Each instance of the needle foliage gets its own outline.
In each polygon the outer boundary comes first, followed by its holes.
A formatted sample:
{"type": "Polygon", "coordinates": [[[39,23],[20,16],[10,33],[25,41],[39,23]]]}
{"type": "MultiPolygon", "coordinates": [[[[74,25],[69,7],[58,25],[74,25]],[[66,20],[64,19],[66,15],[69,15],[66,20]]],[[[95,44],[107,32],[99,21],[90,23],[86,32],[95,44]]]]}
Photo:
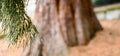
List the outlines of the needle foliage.
{"type": "Polygon", "coordinates": [[[6,38],[4,38],[8,40],[10,44],[13,44],[18,42],[18,40],[26,42],[29,42],[35,38],[38,32],[34,25],[32,24],[31,20],[27,15],[25,12],[24,7],[25,9],[24,2],[23,0],[0,0],[0,7],[1,11],[0,12],[2,19],[2,27],[6,35],[6,38]]]}

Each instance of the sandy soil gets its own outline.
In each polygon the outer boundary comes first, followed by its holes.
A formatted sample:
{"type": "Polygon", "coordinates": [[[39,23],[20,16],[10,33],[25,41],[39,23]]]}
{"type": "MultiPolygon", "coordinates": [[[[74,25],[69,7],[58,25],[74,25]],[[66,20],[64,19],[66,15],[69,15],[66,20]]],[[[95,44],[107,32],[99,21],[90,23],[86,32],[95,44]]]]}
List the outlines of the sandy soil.
{"type": "Polygon", "coordinates": [[[111,21],[101,21],[102,27],[103,25],[104,30],[96,33],[96,36],[92,39],[88,45],[84,46],[80,46],[71,48],[70,53],[70,55],[68,56],[120,56],[120,20],[113,20],[111,21]]]}
{"type": "MultiPolygon", "coordinates": [[[[68,56],[120,56],[120,43],[119,45],[120,41],[120,20],[114,20],[110,21],[101,21],[101,25],[103,26],[104,30],[96,33],[95,37],[91,40],[89,44],[85,46],[78,46],[71,48],[68,56]]],[[[12,47],[8,49],[7,48],[7,43],[3,43],[3,40],[0,40],[0,56],[20,56],[21,49],[15,48],[16,47],[12,47]]]]}

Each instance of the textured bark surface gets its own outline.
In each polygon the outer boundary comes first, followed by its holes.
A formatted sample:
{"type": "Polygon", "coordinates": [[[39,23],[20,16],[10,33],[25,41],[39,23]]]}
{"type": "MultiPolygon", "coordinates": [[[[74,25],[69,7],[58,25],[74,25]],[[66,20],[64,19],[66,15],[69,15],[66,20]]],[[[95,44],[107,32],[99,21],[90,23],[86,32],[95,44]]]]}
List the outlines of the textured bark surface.
{"type": "Polygon", "coordinates": [[[90,0],[38,0],[35,12],[35,16],[34,20],[32,20],[35,25],[37,28],[41,36],[40,39],[42,38],[43,41],[41,43],[41,40],[37,39],[36,40],[30,48],[26,56],[64,56],[68,51],[68,47],[78,45],[84,44],[88,43],[88,42],[95,33],[96,31],[101,30],[102,30],[102,28],[99,23],[93,11],[92,5],[90,0]]]}
{"type": "Polygon", "coordinates": [[[75,4],[76,8],[75,6],[76,10],[75,8],[76,14],[75,12],[76,16],[75,14],[76,20],[77,33],[79,41],[80,46],[82,43],[83,45],[88,43],[88,42],[94,35],[96,31],[102,30],[102,28],[98,21],[94,12],[93,9],[92,5],[91,0],[76,0],[76,4],[75,2],[76,6],[75,4]]]}

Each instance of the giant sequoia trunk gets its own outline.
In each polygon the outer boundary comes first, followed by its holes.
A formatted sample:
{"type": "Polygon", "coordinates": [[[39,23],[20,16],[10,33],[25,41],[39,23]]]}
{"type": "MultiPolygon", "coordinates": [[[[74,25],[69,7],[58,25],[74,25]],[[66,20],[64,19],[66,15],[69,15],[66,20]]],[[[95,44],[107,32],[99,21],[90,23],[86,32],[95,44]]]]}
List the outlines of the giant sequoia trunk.
{"type": "Polygon", "coordinates": [[[102,30],[102,28],[99,23],[96,17],[94,12],[93,11],[92,5],[90,0],[38,0],[35,12],[35,16],[34,20],[32,20],[34,24],[35,24],[37,28],[40,33],[41,37],[38,37],[40,38],[36,40],[30,48],[29,52],[24,56],[64,56],[68,51],[68,47],[79,45],[82,45],[88,43],[88,42],[94,35],[96,31],[101,30],[102,30]],[[40,40],[41,38],[42,40],[42,41],[40,40]]]}

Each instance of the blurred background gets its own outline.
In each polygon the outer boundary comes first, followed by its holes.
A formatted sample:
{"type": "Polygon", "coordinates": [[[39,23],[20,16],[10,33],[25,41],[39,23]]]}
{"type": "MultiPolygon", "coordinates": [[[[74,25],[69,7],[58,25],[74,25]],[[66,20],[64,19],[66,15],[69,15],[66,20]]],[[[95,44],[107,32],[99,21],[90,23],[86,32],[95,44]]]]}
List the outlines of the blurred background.
{"type": "Polygon", "coordinates": [[[99,20],[106,20],[119,19],[120,17],[120,0],[92,0],[93,6],[94,6],[97,17],[99,20]]]}
{"type": "Polygon", "coordinates": [[[115,4],[120,2],[120,0],[92,0],[93,5],[94,7],[98,7],[108,5],[115,4]]]}

